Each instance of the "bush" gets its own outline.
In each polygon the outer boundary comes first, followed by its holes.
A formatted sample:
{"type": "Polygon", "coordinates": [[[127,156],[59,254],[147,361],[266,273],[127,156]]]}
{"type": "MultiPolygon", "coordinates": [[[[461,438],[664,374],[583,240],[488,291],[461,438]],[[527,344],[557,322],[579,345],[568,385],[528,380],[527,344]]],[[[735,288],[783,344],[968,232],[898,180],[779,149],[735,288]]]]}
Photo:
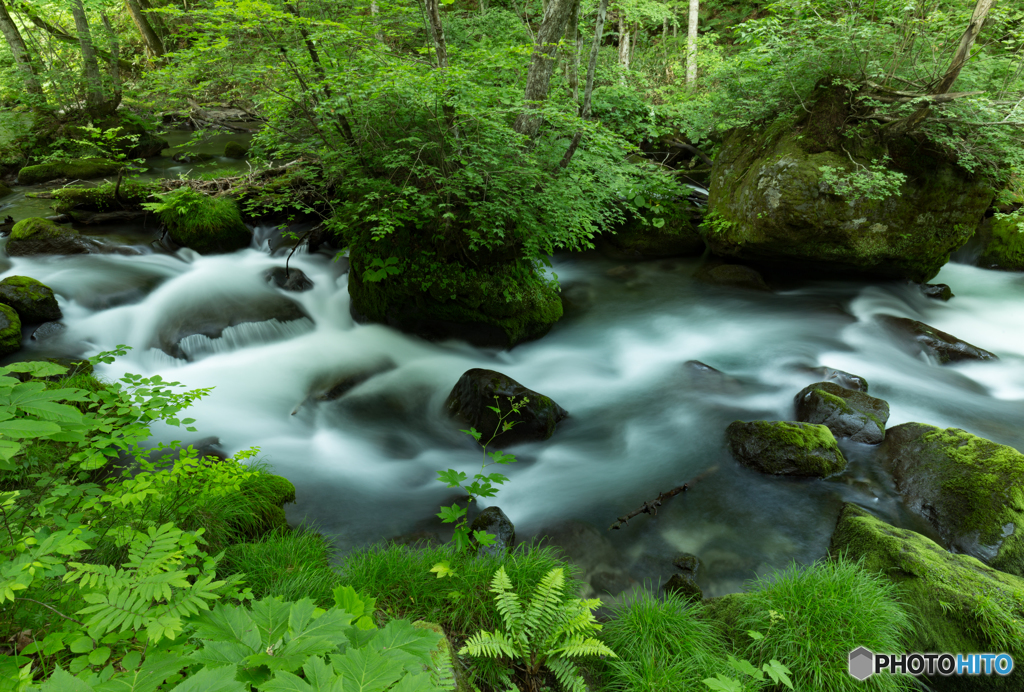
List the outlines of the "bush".
{"type": "Polygon", "coordinates": [[[742,630],[757,630],[766,636],[747,646],[746,656],[757,665],[776,659],[792,667],[794,684],[797,690],[826,690],[830,692],[913,689],[912,678],[892,675],[873,676],[866,682],[859,682],[847,673],[848,653],[860,645],[877,652],[901,652],[906,650],[906,634],[912,631],[911,619],[896,598],[896,587],[881,577],[863,570],[859,563],[840,559],[802,567],[794,565],[772,576],[756,580],[750,593],[743,598],[743,610],[737,622],[742,630]]]}
{"type": "Polygon", "coordinates": [[[702,618],[704,607],[701,603],[691,604],[675,593],[666,593],[662,599],[650,592],[642,591],[617,607],[612,620],[606,624],[601,638],[618,654],[619,660],[606,660],[607,690],[619,692],[680,692],[704,689],[702,681],[720,672],[729,673],[725,664],[727,649],[724,638],[712,622],[702,618]]]}

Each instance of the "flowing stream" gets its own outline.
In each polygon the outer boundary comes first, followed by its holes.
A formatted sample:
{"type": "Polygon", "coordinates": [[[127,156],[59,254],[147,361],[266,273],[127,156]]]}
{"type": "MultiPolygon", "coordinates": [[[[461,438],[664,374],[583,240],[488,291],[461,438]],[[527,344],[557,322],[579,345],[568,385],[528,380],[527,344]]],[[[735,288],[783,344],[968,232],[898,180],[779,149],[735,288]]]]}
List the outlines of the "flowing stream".
{"type": "MultiPolygon", "coordinates": [[[[435,512],[454,497],[435,479],[438,468],[479,469],[481,451],[444,415],[443,401],[461,374],[472,367],[496,369],[555,400],[571,413],[549,441],[509,448],[519,458],[495,501],[515,523],[520,540],[585,521],[595,527],[583,548],[593,551],[591,574],[607,567],[619,589],[633,583],[663,584],[681,551],[701,556],[699,580],[707,596],[740,590],[745,580],[794,561],[811,562],[824,554],[842,502],[859,503],[892,523],[934,535],[923,521],[905,511],[868,445],[842,444],[851,465],[843,475],[823,481],[767,477],[738,465],[726,450],[723,432],[733,419],[792,419],[794,395],[821,377],[810,369],[826,365],[863,376],[891,408],[890,426],[910,421],[957,427],[1024,450],[1024,320],[1024,276],[950,263],[934,281],[948,283],[957,296],[947,304],[924,297],[915,285],[879,282],[795,282],[773,294],[709,286],[692,279],[698,260],[672,260],[631,265],[632,271],[607,272],[618,264],[591,253],[558,257],[553,266],[574,306],[545,338],[504,351],[476,348],[460,342],[430,343],[379,325],[356,325],[350,316],[345,263],[298,251],[290,262],[315,283],[306,292],[286,292],[265,281],[264,272],[283,265],[287,248],[270,252],[274,229],[257,227],[253,247],[232,254],[203,257],[185,248],[173,255],[151,248],[152,230],[121,226],[103,233],[140,248],[141,254],[3,258],[0,276],[33,276],[56,291],[67,329],[46,339],[29,340],[8,362],[32,356],[86,355],[122,344],[134,346],[129,355],[99,370],[107,379],[133,372],[215,390],[192,409],[199,433],[164,427],[154,432],[160,441],[216,436],[227,453],[258,445],[266,462],[296,485],[298,502],[286,508],[291,523],[310,522],[334,538],[341,551],[413,531],[441,531],[435,512]],[[943,367],[907,350],[871,319],[879,313],[915,318],[997,354],[1001,360],[943,367]],[[692,489],[667,501],[656,517],[641,514],[620,531],[607,531],[610,523],[666,490],[701,476],[692,489]],[[340,380],[373,375],[333,401],[320,396],[340,380]],[[702,377],[684,363],[695,359],[719,369],[726,378],[702,377]]],[[[24,198],[25,187],[0,202],[0,216],[49,215],[48,201],[24,198]]],[[[160,176],[188,170],[161,159],[160,176]]]]}

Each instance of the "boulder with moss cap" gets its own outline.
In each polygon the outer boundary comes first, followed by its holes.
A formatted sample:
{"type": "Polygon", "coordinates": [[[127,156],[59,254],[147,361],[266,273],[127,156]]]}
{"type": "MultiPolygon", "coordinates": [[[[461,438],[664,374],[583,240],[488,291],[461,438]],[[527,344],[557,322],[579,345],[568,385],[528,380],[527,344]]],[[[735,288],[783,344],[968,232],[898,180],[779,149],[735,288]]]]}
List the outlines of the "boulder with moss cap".
{"type": "Polygon", "coordinates": [[[953,550],[971,555],[1002,571],[1024,577],[1024,455],[1013,448],[984,439],[957,428],[944,429],[917,423],[907,423],[888,430],[881,452],[898,490],[909,507],[929,521],[953,550]]]}
{"type": "Polygon", "coordinates": [[[21,346],[21,321],[16,311],[8,305],[0,304],[0,356],[6,356],[18,350],[21,346]]]}
{"type": "MultiPolygon", "coordinates": [[[[891,526],[853,504],[845,504],[831,540],[829,554],[862,561],[863,568],[873,573],[880,573],[899,587],[902,601],[915,620],[913,630],[909,632],[908,651],[965,653],[988,652],[1008,652],[1018,661],[1024,660],[1024,579],[998,571],[967,555],[952,554],[921,534],[891,526]]],[[[997,675],[931,676],[928,682],[936,692],[1018,692],[1024,683],[1024,674],[1016,669],[1008,678],[997,675]]]]}
{"type": "Polygon", "coordinates": [[[25,185],[30,185],[47,182],[51,180],[67,178],[83,180],[115,176],[123,164],[103,158],[87,158],[68,161],[56,161],[23,167],[19,172],[18,183],[25,185]]]}
{"type": "Polygon", "coordinates": [[[22,276],[11,276],[0,281],[0,303],[8,305],[15,309],[23,322],[42,322],[62,319],[62,314],[52,289],[35,279],[22,276]]]}
{"type": "Polygon", "coordinates": [[[832,433],[826,426],[801,422],[769,421],[733,421],[726,430],[726,436],[730,450],[734,457],[748,467],[768,474],[813,477],[827,477],[845,470],[846,462],[832,433]]]}
{"type": "Polygon", "coordinates": [[[847,438],[852,441],[873,444],[881,443],[885,436],[885,426],[889,416],[889,405],[885,401],[856,390],[847,389],[833,382],[819,382],[803,389],[795,398],[797,420],[826,425],[836,437],[847,438]]]}
{"type": "Polygon", "coordinates": [[[14,226],[5,249],[9,256],[27,256],[41,254],[83,254],[100,251],[100,245],[94,241],[80,236],[78,232],[69,226],[62,226],[43,218],[34,217],[21,220],[14,226]]]}

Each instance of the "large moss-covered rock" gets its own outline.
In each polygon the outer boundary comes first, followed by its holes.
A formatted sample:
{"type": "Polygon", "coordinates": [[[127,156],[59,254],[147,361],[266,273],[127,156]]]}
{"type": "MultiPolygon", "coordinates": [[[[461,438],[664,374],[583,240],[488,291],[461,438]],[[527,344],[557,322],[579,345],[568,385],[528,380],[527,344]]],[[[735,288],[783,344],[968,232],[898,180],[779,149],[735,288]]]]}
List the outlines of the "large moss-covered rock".
{"type": "Polygon", "coordinates": [[[465,372],[454,386],[445,403],[449,415],[481,432],[481,443],[490,442],[498,447],[519,442],[547,440],[554,433],[556,424],[568,415],[564,409],[548,397],[525,387],[511,378],[493,370],[475,368],[465,372]],[[498,416],[489,407],[498,407],[506,417],[505,422],[515,423],[511,429],[498,433],[498,416]],[[519,412],[509,414],[511,407],[509,397],[518,403],[525,398],[529,402],[520,407],[519,412]]]}
{"type": "Polygon", "coordinates": [[[21,324],[20,319],[16,311],[9,306],[0,304],[0,356],[6,356],[18,350],[21,345],[21,324]]]}
{"type": "Polygon", "coordinates": [[[889,416],[889,405],[885,401],[855,390],[847,389],[833,382],[820,382],[804,388],[795,398],[797,420],[824,425],[837,437],[870,444],[878,444],[884,439],[886,422],[889,416]]]}
{"type": "Polygon", "coordinates": [[[76,230],[68,226],[62,226],[43,218],[34,217],[23,220],[14,225],[5,249],[9,256],[25,256],[41,254],[83,254],[102,251],[100,245],[90,239],[82,237],[76,230]]]}
{"type": "Polygon", "coordinates": [[[109,182],[93,187],[65,187],[53,191],[54,209],[59,214],[81,211],[104,212],[129,209],[138,209],[140,204],[148,200],[157,189],[154,185],[132,181],[123,181],[117,191],[117,199],[115,199],[116,182],[109,182]]]}
{"type": "Polygon", "coordinates": [[[224,155],[229,158],[240,159],[245,158],[248,152],[248,148],[236,141],[232,140],[226,143],[224,149],[224,155]]]}
{"type": "Polygon", "coordinates": [[[25,185],[43,183],[51,180],[65,178],[86,180],[116,175],[122,164],[102,158],[87,158],[68,161],[56,161],[25,167],[20,170],[18,182],[25,185]]]}
{"type": "Polygon", "coordinates": [[[295,486],[284,477],[268,473],[260,472],[246,480],[240,485],[240,492],[251,497],[255,511],[251,517],[246,518],[244,534],[254,538],[275,531],[288,531],[289,527],[283,508],[284,504],[295,502],[295,486]]]}
{"type": "Polygon", "coordinates": [[[181,188],[175,195],[175,203],[159,213],[159,217],[166,226],[170,237],[176,244],[190,248],[202,254],[228,253],[247,247],[252,240],[252,232],[244,223],[237,203],[229,197],[212,197],[195,192],[187,188],[181,188]],[[180,213],[184,207],[187,213],[180,213]]]}
{"type": "Polygon", "coordinates": [[[899,491],[910,508],[927,519],[954,550],[971,555],[1003,571],[1024,577],[1024,455],[1012,448],[976,436],[956,428],[943,429],[918,423],[907,423],[888,430],[881,452],[899,491]]]}
{"type": "Polygon", "coordinates": [[[21,276],[11,276],[0,281],[0,302],[14,308],[23,322],[40,322],[62,319],[62,314],[51,288],[33,278],[21,276]]]}
{"type": "Polygon", "coordinates": [[[1024,213],[1014,216],[992,217],[987,219],[978,230],[975,237],[983,244],[982,253],[978,260],[979,266],[998,269],[1017,271],[1024,270],[1024,230],[1020,229],[1024,221],[1024,213]]]}
{"type": "MultiPolygon", "coordinates": [[[[880,573],[900,587],[900,597],[915,620],[908,651],[961,653],[1008,652],[1018,661],[1024,660],[1024,579],[1000,572],[969,556],[952,554],[922,535],[890,526],[854,505],[845,504],[831,541],[830,554],[841,553],[850,559],[863,560],[863,567],[870,572],[880,573]]],[[[1018,691],[1024,688],[1024,669],[1019,665],[1010,676],[934,676],[928,681],[936,691],[946,692],[1018,691]]]]}
{"type": "Polygon", "coordinates": [[[745,465],[759,471],[770,474],[812,477],[826,477],[845,470],[846,462],[831,431],[823,425],[800,422],[768,421],[733,421],[726,430],[726,436],[730,450],[735,458],[745,465]]]}
{"type": "Polygon", "coordinates": [[[404,264],[399,274],[376,281],[368,281],[363,274],[372,270],[371,261],[356,245],[350,251],[351,270],[349,276],[350,309],[355,321],[380,323],[433,340],[453,338],[466,340],[476,345],[509,348],[523,341],[540,338],[562,317],[563,309],[556,290],[544,279],[534,275],[532,267],[500,262],[478,267],[468,267],[454,261],[437,262],[435,266],[404,264]]]}
{"type": "Polygon", "coordinates": [[[710,249],[718,255],[829,272],[840,270],[927,282],[948,260],[949,253],[969,240],[995,194],[988,180],[971,175],[928,146],[906,137],[880,145],[869,138],[853,139],[822,135],[816,126],[836,114],[824,111],[841,111],[843,100],[830,95],[823,98],[827,105],[799,118],[786,116],[767,129],[738,129],[726,140],[714,162],[709,201],[709,221],[702,227],[710,249]],[[888,153],[894,158],[888,169],[907,176],[897,193],[881,201],[860,196],[842,197],[823,178],[822,166],[846,175],[862,170],[888,153]]]}

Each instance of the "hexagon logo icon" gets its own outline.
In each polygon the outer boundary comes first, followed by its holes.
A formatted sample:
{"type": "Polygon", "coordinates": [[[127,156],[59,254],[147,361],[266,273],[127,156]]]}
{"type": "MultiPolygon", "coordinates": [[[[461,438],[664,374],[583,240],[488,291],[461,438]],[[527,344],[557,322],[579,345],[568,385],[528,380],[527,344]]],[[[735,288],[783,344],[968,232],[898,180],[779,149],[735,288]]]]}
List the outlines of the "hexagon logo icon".
{"type": "Polygon", "coordinates": [[[863,681],[870,677],[873,673],[873,664],[874,654],[869,650],[864,647],[859,647],[849,653],[848,670],[850,675],[859,681],[863,681]]]}

